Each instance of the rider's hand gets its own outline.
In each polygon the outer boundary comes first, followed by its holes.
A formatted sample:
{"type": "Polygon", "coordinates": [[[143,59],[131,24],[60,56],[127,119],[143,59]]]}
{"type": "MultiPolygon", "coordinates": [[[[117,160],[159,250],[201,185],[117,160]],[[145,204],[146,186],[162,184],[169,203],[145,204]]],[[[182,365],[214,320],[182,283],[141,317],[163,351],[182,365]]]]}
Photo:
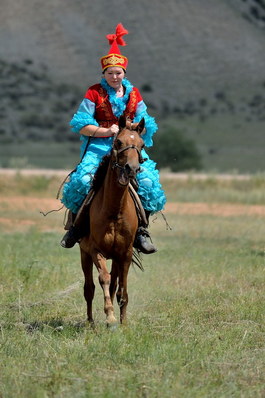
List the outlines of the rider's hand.
{"type": "Polygon", "coordinates": [[[116,136],[119,131],[119,129],[118,125],[114,124],[107,130],[107,134],[110,136],[116,136]]]}

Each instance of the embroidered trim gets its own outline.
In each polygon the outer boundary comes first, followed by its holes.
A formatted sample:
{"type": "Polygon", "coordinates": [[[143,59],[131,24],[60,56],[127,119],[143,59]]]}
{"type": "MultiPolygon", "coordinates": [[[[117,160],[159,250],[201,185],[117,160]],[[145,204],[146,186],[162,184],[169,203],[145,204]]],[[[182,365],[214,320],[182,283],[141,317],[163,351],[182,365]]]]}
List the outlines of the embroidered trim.
{"type": "Polygon", "coordinates": [[[130,100],[127,106],[126,112],[124,113],[128,114],[132,120],[136,112],[137,106],[137,96],[135,91],[132,91],[130,98],[130,100]]]}
{"type": "Polygon", "coordinates": [[[100,87],[99,91],[98,91],[100,99],[101,102],[96,106],[96,110],[101,107],[101,108],[103,111],[107,120],[110,119],[112,119],[112,113],[113,113],[108,101],[107,102],[105,101],[108,97],[108,94],[106,97],[106,90],[102,87],[100,87]]]}
{"type": "Polygon", "coordinates": [[[108,64],[111,65],[122,64],[126,63],[127,59],[126,57],[116,54],[112,54],[105,56],[101,58],[102,62],[105,68],[108,64]]]}

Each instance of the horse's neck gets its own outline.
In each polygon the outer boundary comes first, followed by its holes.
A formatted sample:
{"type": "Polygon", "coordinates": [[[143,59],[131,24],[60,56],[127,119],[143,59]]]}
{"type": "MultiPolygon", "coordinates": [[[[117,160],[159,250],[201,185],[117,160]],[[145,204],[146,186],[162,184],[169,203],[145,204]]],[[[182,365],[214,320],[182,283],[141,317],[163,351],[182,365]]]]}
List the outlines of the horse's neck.
{"type": "Polygon", "coordinates": [[[111,165],[109,165],[107,173],[102,187],[103,191],[102,209],[107,212],[113,214],[118,213],[123,210],[127,202],[127,198],[129,193],[128,186],[123,186],[118,183],[116,171],[112,169],[111,165]]]}

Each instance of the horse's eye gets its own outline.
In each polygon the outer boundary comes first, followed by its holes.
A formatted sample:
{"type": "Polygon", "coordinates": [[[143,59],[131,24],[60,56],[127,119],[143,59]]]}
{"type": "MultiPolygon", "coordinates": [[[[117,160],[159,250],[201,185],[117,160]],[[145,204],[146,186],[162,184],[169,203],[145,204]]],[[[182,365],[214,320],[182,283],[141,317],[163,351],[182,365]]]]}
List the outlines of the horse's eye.
{"type": "Polygon", "coordinates": [[[116,144],[117,148],[121,148],[122,144],[122,141],[118,139],[116,139],[116,144]]]}

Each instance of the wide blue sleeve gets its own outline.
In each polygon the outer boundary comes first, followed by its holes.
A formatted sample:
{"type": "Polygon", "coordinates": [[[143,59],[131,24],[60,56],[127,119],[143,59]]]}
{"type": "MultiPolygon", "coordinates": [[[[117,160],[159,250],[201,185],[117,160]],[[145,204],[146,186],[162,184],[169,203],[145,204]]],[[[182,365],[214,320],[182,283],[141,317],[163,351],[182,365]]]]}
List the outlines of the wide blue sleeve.
{"type": "Polygon", "coordinates": [[[145,120],[145,125],[146,131],[144,135],[142,137],[145,143],[146,147],[150,147],[154,144],[152,138],[155,132],[157,131],[158,127],[154,118],[147,114],[147,107],[144,102],[143,100],[138,103],[136,112],[133,122],[139,122],[143,117],[145,120]]]}
{"type": "Polygon", "coordinates": [[[70,122],[70,126],[72,127],[72,131],[78,133],[79,133],[82,128],[87,125],[92,125],[99,126],[99,125],[94,116],[95,114],[95,103],[85,98],[81,103],[77,111],[70,122]]]}

